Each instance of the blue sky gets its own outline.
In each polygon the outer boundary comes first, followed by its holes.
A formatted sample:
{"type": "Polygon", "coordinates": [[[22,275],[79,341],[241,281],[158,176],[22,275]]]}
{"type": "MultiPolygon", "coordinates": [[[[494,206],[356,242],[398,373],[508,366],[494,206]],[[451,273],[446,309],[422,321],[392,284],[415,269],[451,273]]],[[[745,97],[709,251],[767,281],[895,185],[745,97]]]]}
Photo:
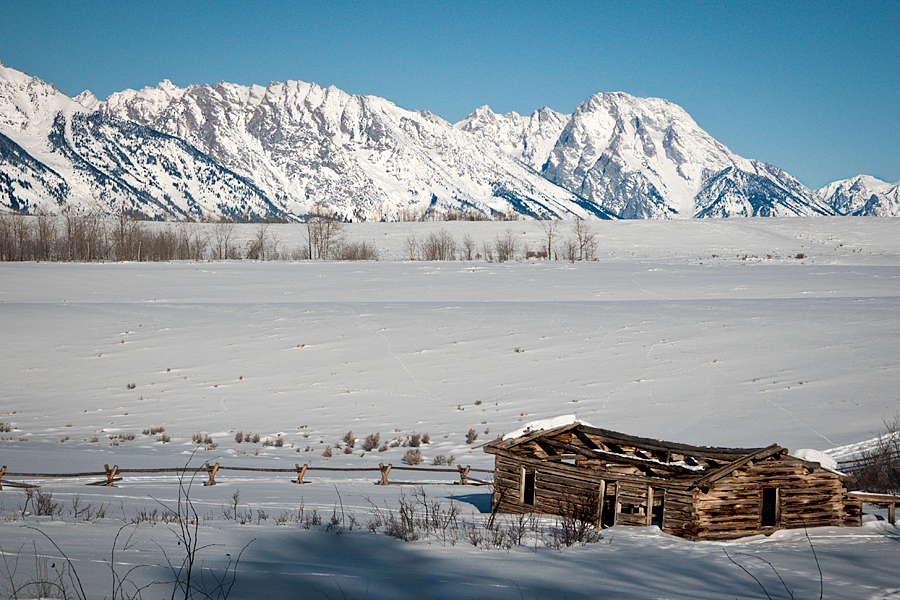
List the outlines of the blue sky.
{"type": "Polygon", "coordinates": [[[611,90],[664,98],[683,106],[704,129],[739,155],[775,163],[812,188],[863,172],[892,182],[900,180],[900,3],[895,2],[565,2],[467,2],[266,1],[252,2],[213,1],[4,0],[0,13],[0,62],[51,82],[69,96],[88,88],[102,99],[117,90],[154,85],[166,77],[179,86],[226,81],[247,84],[297,79],[386,98],[405,108],[429,110],[453,122],[485,103],[497,112],[528,113],[545,105],[567,114],[593,93],[611,90]]]}

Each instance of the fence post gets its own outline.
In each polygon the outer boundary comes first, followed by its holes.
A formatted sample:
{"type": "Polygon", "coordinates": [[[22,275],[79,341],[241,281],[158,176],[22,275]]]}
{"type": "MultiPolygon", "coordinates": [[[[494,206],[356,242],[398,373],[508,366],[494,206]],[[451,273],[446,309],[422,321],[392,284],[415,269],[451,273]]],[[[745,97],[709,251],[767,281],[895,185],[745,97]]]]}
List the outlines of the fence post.
{"type": "Polygon", "coordinates": [[[121,479],[121,477],[115,478],[118,473],[118,466],[114,465],[112,469],[109,468],[108,464],[104,464],[104,470],[107,478],[106,481],[102,481],[94,483],[88,485],[98,485],[110,487],[115,487],[114,482],[121,479]]]}
{"type": "MultiPolygon", "coordinates": [[[[891,525],[896,525],[896,504],[892,502],[888,506],[888,515],[889,521],[891,525]]],[[[2,476],[2,473],[0,473],[0,476],[2,476]]]]}
{"type": "Polygon", "coordinates": [[[471,467],[469,466],[464,467],[460,465],[457,466],[460,474],[460,480],[457,485],[469,485],[467,477],[471,467]]]}
{"type": "Polygon", "coordinates": [[[303,477],[307,470],[309,465],[307,463],[301,467],[299,464],[295,464],[297,471],[297,479],[292,483],[299,484],[304,484],[308,482],[303,481],[303,477]]]}
{"type": "Polygon", "coordinates": [[[381,471],[381,481],[375,485],[389,485],[388,479],[388,475],[392,467],[391,463],[385,466],[383,463],[378,463],[381,471]]]}
{"type": "Polygon", "coordinates": [[[2,478],[5,473],[7,469],[7,468],[4,464],[0,470],[0,490],[2,490],[2,478]]]}
{"type": "Polygon", "coordinates": [[[215,478],[214,480],[216,474],[219,469],[219,463],[215,463],[215,466],[210,466],[209,463],[206,463],[206,469],[209,476],[209,481],[203,484],[205,486],[212,486],[216,485],[215,478]]]}

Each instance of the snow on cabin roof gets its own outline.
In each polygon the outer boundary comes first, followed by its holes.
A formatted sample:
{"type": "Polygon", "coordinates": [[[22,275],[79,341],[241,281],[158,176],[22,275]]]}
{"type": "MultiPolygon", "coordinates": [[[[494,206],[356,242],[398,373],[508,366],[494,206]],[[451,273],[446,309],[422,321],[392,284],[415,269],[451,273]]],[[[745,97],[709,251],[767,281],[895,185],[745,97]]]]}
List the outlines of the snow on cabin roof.
{"type": "Polygon", "coordinates": [[[574,415],[562,415],[560,416],[536,420],[529,422],[523,427],[506,434],[502,438],[502,440],[514,439],[526,434],[543,430],[549,430],[571,424],[579,424],[591,426],[589,423],[579,419],[574,415]]]}

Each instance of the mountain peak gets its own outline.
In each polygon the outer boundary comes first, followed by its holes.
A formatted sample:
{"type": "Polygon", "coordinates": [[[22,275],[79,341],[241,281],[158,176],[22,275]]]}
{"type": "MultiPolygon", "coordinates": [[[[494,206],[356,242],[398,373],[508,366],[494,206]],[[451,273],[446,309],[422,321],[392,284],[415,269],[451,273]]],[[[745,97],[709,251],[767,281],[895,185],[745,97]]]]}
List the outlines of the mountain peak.
{"type": "Polygon", "coordinates": [[[100,103],[100,102],[92,92],[88,90],[85,90],[73,98],[77,102],[86,108],[92,110],[96,110],[100,103]]]}

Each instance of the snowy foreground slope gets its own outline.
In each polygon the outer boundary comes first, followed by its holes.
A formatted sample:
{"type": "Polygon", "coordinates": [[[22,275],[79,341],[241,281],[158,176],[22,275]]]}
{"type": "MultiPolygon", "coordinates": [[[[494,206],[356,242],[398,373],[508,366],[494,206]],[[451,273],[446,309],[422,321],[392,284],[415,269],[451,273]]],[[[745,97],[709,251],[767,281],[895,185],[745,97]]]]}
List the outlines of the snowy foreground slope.
{"type": "MultiPolygon", "coordinates": [[[[899,409],[900,241],[893,219],[595,222],[601,243],[597,262],[403,262],[405,240],[446,227],[458,240],[467,232],[480,244],[510,229],[536,246],[542,235],[536,223],[362,224],[346,228],[347,239],[372,241],[386,260],[377,263],[251,262],[156,264],[0,264],[0,420],[13,426],[0,445],[2,463],[12,472],[99,471],[102,466],[167,467],[211,461],[231,466],[292,467],[295,463],[343,467],[400,466],[404,448],[321,455],[351,429],[357,439],[378,431],[383,441],[428,431],[432,442],[421,448],[428,464],[437,454],[455,455],[457,464],[490,469],[490,457],[474,446],[537,419],[572,413],[598,427],[701,445],[758,446],[770,444],[824,450],[868,439],[899,409]],[[234,442],[236,430],[286,440],[282,448],[234,442]],[[189,458],[197,432],[210,435],[219,446],[189,458]],[[160,425],[172,439],[166,444],[140,432],[160,425]],[[112,446],[110,437],[125,433],[136,437],[112,446]],[[465,444],[469,428],[480,433],[475,445],[465,444]]],[[[724,552],[758,575],[773,597],[788,597],[772,570],[755,557],[772,562],[796,597],[816,597],[820,583],[815,558],[802,530],[728,543],[693,543],[665,536],[654,528],[612,528],[601,542],[557,551],[538,542],[501,552],[432,539],[406,543],[357,528],[342,535],[273,522],[284,510],[316,510],[326,519],[342,510],[364,522],[373,505],[395,509],[406,488],[374,486],[375,472],[312,472],[301,487],[285,476],[222,471],[213,488],[193,487],[202,527],[205,565],[221,570],[248,541],[231,598],[256,598],[288,593],[296,597],[369,598],[588,598],[603,590],[616,598],[760,598],[764,593],[724,552]],[[244,526],[222,515],[238,489],[240,508],[258,516],[244,526]]],[[[0,494],[0,546],[7,557],[33,539],[41,552],[59,561],[59,552],[30,525],[51,536],[71,558],[93,597],[108,596],[110,548],[122,522],[176,497],[171,475],[127,476],[117,488],[85,487],[82,481],[39,481],[67,508],[55,520],[30,514],[22,492],[5,486],[0,494]],[[81,504],[108,505],[107,516],[92,523],[76,523],[70,509],[76,496],[81,504]]],[[[869,506],[863,528],[809,530],[828,598],[894,598],[900,594],[897,564],[900,530],[885,524],[884,512],[869,506]]],[[[167,525],[142,523],[118,547],[114,560],[121,565],[145,564],[134,579],[145,582],[167,579],[160,547],[176,557],[179,549],[167,525]]],[[[447,506],[454,497],[470,522],[489,509],[489,488],[429,485],[427,495],[447,506]]],[[[302,243],[302,227],[272,228],[286,246],[302,243]]],[[[425,482],[452,481],[452,476],[409,474],[425,482]]],[[[165,596],[161,585],[143,597],[165,596]]]]}

